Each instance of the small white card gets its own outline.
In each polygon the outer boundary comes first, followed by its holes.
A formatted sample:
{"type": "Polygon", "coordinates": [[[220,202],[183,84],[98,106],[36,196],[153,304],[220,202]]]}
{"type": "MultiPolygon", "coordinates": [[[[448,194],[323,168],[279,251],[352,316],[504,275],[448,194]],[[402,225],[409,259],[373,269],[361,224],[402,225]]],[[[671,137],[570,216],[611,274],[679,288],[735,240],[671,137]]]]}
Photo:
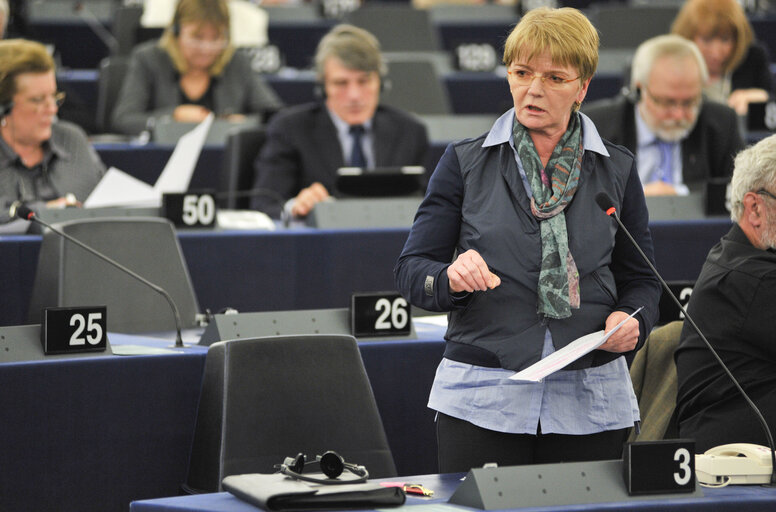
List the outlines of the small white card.
{"type": "Polygon", "coordinates": [[[577,339],[527,368],[509,377],[512,380],[534,382],[538,382],[547,376],[561,369],[602,345],[613,334],[629,319],[630,319],[643,308],[640,307],[627,318],[616,325],[609,333],[605,334],[603,330],[588,334],[577,339]]]}

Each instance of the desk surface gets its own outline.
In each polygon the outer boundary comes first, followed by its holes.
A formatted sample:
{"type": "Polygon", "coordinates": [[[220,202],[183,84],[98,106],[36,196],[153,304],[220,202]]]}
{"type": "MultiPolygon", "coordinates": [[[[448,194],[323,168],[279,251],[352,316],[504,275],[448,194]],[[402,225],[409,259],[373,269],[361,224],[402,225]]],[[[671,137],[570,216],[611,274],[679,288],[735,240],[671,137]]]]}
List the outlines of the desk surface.
{"type": "MultiPolygon", "coordinates": [[[[30,511],[125,512],[130,501],[177,495],[186,478],[207,347],[196,346],[153,355],[99,355],[0,364],[0,489],[0,509],[4,512],[30,511]]],[[[418,340],[364,341],[358,343],[399,474],[436,472],[436,445],[432,411],[425,407],[433,376],[443,351],[442,328],[416,325],[418,340]]],[[[131,344],[166,349],[172,341],[109,333],[114,352],[131,344]]]]}
{"type": "MultiPolygon", "coordinates": [[[[664,512],[673,511],[724,511],[737,512],[744,509],[748,512],[771,511],[776,507],[776,489],[770,489],[759,486],[731,486],[726,488],[716,489],[703,489],[704,496],[699,498],[669,498],[658,496],[638,500],[600,504],[588,504],[557,507],[531,507],[518,509],[527,512],[585,512],[623,510],[664,512]]],[[[259,509],[226,493],[215,493],[202,495],[167,498],[132,502],[129,512],[255,512],[259,509]]],[[[430,475],[415,476],[391,480],[418,483],[436,492],[432,499],[419,497],[408,496],[406,505],[435,505],[438,510],[449,507],[449,512],[463,509],[447,505],[447,501],[459,485],[462,474],[430,475]]]]}

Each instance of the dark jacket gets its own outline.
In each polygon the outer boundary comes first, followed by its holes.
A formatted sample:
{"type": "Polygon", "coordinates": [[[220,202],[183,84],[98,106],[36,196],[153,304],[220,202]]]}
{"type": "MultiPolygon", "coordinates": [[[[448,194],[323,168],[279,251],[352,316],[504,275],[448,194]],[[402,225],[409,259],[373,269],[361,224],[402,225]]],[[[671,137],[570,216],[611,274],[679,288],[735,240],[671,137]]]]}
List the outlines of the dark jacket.
{"type": "MultiPolygon", "coordinates": [[[[133,50],[125,80],[111,118],[112,129],[118,133],[137,134],[146,129],[149,118],[156,118],[172,114],[175,108],[184,103],[178,82],[179,76],[168,54],[154,40],[140,45],[133,50]]],[[[240,114],[260,116],[278,110],[283,104],[272,88],[251,67],[248,57],[238,51],[233,56],[220,75],[212,80],[214,112],[217,116],[240,114]]]]}
{"type": "MultiPolygon", "coordinates": [[[[513,150],[507,142],[483,148],[485,136],[450,145],[437,166],[395,270],[398,290],[414,305],[433,311],[450,311],[445,357],[472,364],[520,370],[540,360],[546,325],[537,313],[537,287],[541,256],[540,225],[531,213],[529,199],[522,183],[513,150]],[[455,255],[470,249],[477,250],[501,281],[501,285],[487,292],[475,292],[459,303],[451,295],[446,271],[455,255]]],[[[616,309],[631,313],[641,306],[646,308],[639,313],[641,344],[657,317],[659,284],[626,237],[596,203],[595,196],[604,191],[611,197],[622,218],[645,252],[651,257],[653,251],[644,196],[632,155],[624,149],[605,144],[610,157],[591,151],[585,151],[578,190],[565,211],[570,247],[579,271],[582,304],[569,318],[547,322],[557,350],[578,337],[604,328],[606,317],[616,309]]],[[[565,369],[576,369],[604,364],[621,355],[602,351],[593,351],[565,369]]]]}
{"type": "MultiPolygon", "coordinates": [[[[688,305],[688,313],[759,409],[772,429],[776,423],[776,336],[773,325],[774,307],[776,303],[776,252],[754,247],[736,223],[719,243],[712,248],[698,278],[688,305]]],[[[768,445],[765,435],[754,414],[729,378],[689,323],[685,322],[679,346],[675,353],[678,380],[677,409],[680,436],[695,438],[698,453],[720,444],[744,442],[768,445]]]]}
{"type": "MultiPolygon", "coordinates": [[[[268,189],[275,192],[285,200],[295,197],[299,191],[315,182],[319,182],[334,196],[338,195],[335,185],[337,169],[344,166],[342,148],[334,125],[327,109],[323,103],[310,103],[289,108],[275,115],[267,128],[267,139],[255,163],[255,189],[268,189]]],[[[374,155],[377,166],[425,165],[429,144],[425,126],[408,114],[387,106],[379,106],[373,118],[374,155]]],[[[277,201],[258,196],[252,202],[252,207],[275,216],[279,215],[280,207],[277,201]]]]}
{"type": "MultiPolygon", "coordinates": [[[[683,181],[691,190],[698,189],[712,178],[726,178],[732,176],[734,155],[744,147],[735,111],[724,105],[709,101],[703,101],[695,127],[681,143],[683,181]]],[[[584,113],[590,117],[596,125],[602,138],[616,144],[624,146],[634,153],[637,149],[637,139],[634,104],[631,98],[623,94],[615,98],[595,101],[583,106],[584,113]]]]}
{"type": "Polygon", "coordinates": [[[773,94],[773,81],[769,66],[769,58],[766,49],[760,44],[755,41],[749,48],[744,58],[738,66],[733,72],[731,78],[731,90],[757,88],[766,90],[769,94],[773,94]]]}

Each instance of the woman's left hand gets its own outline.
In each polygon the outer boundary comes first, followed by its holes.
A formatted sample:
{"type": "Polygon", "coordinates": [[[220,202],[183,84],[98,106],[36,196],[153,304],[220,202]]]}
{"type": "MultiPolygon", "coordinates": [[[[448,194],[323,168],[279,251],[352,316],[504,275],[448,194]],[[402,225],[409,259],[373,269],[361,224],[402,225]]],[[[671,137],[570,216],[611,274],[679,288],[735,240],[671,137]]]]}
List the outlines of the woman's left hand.
{"type": "MultiPolygon", "coordinates": [[[[639,322],[635,317],[631,317],[602,345],[598,348],[602,350],[619,353],[631,351],[636,347],[639,339],[639,322]]],[[[615,311],[609,315],[606,321],[605,328],[605,332],[608,332],[625,319],[628,318],[629,314],[621,311],[615,311]]]]}

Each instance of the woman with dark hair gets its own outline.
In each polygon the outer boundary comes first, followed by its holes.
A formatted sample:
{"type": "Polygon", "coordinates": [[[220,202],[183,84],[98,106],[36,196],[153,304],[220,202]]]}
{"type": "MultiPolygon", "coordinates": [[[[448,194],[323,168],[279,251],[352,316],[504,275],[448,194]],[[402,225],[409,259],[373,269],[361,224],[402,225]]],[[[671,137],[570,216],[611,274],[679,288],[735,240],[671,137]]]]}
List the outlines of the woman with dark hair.
{"type": "Polygon", "coordinates": [[[122,133],[136,134],[153,125],[154,119],[165,116],[180,122],[201,122],[211,111],[217,116],[238,121],[250,116],[259,117],[277,110],[283,105],[278,97],[259,75],[251,69],[249,58],[236,50],[230,41],[229,9],[226,0],[179,0],[172,21],[158,42],[143,43],[133,51],[127,76],[112,116],[112,130],[122,133]]]}

